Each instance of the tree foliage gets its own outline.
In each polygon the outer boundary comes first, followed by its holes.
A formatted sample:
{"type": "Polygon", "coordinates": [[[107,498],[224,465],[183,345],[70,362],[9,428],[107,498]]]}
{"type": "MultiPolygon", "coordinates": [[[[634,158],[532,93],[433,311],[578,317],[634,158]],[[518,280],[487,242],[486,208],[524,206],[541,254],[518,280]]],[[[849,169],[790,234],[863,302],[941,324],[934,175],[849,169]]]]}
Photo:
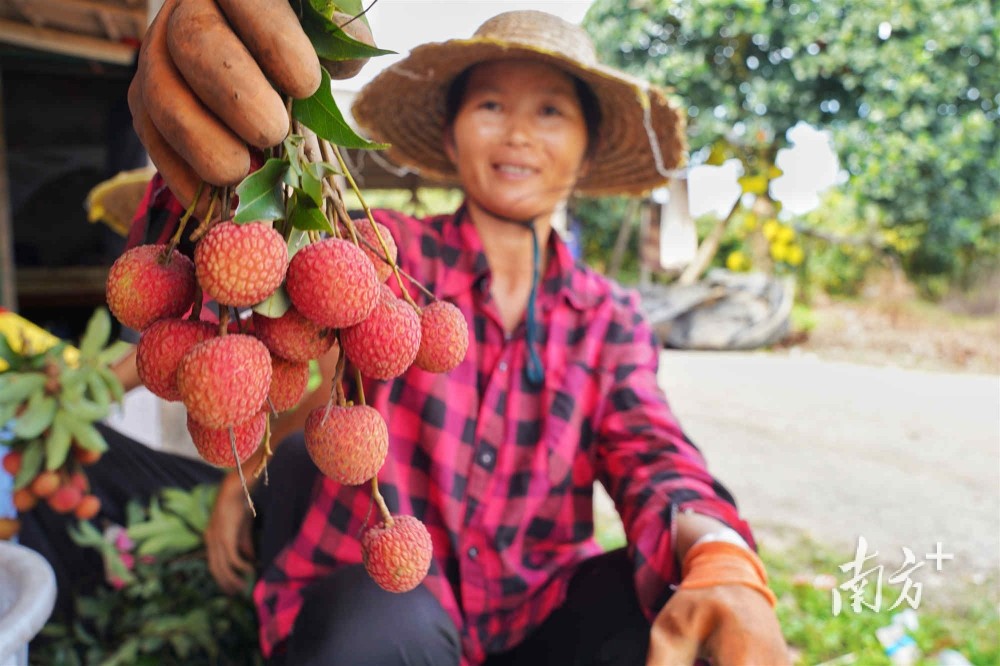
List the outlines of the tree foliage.
{"type": "Polygon", "coordinates": [[[1000,105],[1000,68],[997,63],[998,17],[989,0],[730,0],[596,0],[584,21],[604,61],[672,89],[689,114],[689,136],[695,162],[740,157],[749,176],[766,175],[790,128],[801,120],[830,131],[842,166],[850,173],[846,191],[856,201],[859,218],[872,227],[917,239],[900,253],[912,275],[959,275],[977,255],[995,250],[1000,226],[1000,149],[997,112],[1000,105]]]}

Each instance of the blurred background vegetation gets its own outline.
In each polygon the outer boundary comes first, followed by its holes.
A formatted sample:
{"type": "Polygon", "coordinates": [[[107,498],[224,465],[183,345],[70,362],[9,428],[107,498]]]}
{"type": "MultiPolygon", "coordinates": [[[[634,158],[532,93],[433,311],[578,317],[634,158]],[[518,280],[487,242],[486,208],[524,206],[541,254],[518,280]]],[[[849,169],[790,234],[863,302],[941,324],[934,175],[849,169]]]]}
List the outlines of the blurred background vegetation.
{"type": "MultiPolygon", "coordinates": [[[[680,105],[688,110],[692,166],[738,160],[742,168],[743,201],[729,220],[713,264],[733,269],[796,274],[803,298],[817,292],[857,294],[871,266],[900,267],[924,297],[939,298],[955,289],[968,290],[997,272],[1000,246],[1000,68],[997,63],[998,17],[996,5],[986,0],[858,0],[837,3],[803,0],[596,0],[583,21],[605,62],[672,89],[680,105]],[[772,182],[782,173],[776,167],[778,151],[789,146],[788,131],[801,121],[829,133],[845,178],[824,194],[819,207],[805,214],[791,214],[773,197],[772,182]]],[[[619,200],[580,201],[573,211],[582,219],[586,256],[600,264],[616,236],[627,204],[619,200]]],[[[701,237],[718,222],[703,218],[698,225],[701,237]]]]}

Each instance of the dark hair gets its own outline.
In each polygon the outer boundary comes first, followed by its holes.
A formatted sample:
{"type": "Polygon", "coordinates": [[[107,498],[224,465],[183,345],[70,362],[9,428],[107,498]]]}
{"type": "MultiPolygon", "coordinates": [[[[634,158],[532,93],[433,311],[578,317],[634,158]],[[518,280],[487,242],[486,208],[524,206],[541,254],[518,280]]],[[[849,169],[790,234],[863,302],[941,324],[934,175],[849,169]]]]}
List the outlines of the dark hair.
{"type": "MultiPolygon", "coordinates": [[[[601,111],[597,97],[589,85],[577,77],[570,74],[583,115],[587,132],[587,146],[586,155],[591,156],[596,149],[601,121],[601,111]]],[[[445,127],[449,127],[454,121],[465,95],[468,81],[473,65],[464,70],[452,80],[446,92],[445,101],[445,127]]]]}

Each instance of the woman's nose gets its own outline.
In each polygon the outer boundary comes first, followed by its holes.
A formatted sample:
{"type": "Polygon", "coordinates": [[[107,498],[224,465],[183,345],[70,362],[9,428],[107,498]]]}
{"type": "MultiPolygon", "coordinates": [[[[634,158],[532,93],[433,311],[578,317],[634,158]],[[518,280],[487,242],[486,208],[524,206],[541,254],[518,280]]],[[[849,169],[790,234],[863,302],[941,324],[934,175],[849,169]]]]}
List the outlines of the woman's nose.
{"type": "Polygon", "coordinates": [[[531,144],[531,131],[529,119],[520,114],[514,114],[509,117],[506,129],[506,140],[509,145],[516,146],[521,146],[531,144]]]}

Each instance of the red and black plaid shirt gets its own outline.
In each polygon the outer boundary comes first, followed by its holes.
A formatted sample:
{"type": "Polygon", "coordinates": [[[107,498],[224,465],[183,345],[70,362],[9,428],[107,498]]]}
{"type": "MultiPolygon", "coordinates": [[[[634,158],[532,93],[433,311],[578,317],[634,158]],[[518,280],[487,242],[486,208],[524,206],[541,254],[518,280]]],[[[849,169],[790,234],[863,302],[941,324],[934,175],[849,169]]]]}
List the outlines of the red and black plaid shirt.
{"type": "MultiPolygon", "coordinates": [[[[377,477],[392,513],[413,514],[427,525],[434,543],[434,558],[425,584],[459,627],[465,664],[481,663],[487,654],[511,649],[563,602],[569,580],[580,562],[601,552],[593,537],[592,483],[602,481],[624,519],[640,602],[650,616],[662,607],[679,578],[671,537],[672,512],[682,508],[718,518],[752,540],[727,491],[707,472],[702,455],[681,430],[656,382],[658,349],[634,295],[574,261],[564,243],[552,234],[536,312],[541,330],[538,349],[545,370],[544,385],[535,387],[525,376],[527,355],[524,324],[507,336],[490,290],[490,272],[479,236],[463,211],[420,221],[394,212],[376,211],[377,219],[390,229],[400,250],[399,263],[441,299],[457,305],[471,326],[467,359],[449,374],[433,374],[414,368],[395,380],[366,383],[365,396],[386,418],[390,435],[389,457],[377,477]]],[[[344,487],[326,479],[314,488],[312,501],[299,534],[264,572],[255,589],[264,654],[269,655],[288,637],[302,602],[303,588],[342,565],[361,562],[358,534],[371,506],[368,487],[344,487]]]]}

